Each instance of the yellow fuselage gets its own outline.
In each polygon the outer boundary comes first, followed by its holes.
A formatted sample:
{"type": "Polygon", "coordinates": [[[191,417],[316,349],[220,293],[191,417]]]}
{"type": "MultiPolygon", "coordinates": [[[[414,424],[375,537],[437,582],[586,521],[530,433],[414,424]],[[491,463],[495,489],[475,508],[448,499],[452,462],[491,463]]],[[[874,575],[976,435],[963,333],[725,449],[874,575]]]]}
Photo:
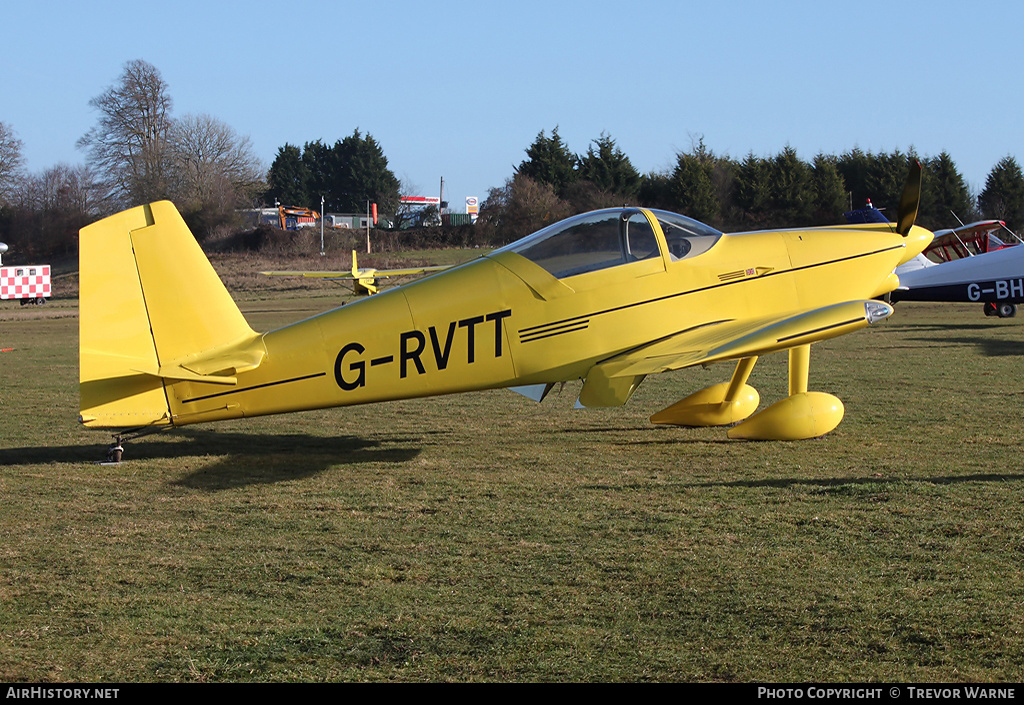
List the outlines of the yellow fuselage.
{"type": "Polygon", "coordinates": [[[919,252],[931,238],[931,232],[915,227],[905,239],[884,224],[723,235],[710,251],[678,262],[667,256],[664,235],[656,229],[661,256],[559,279],[518,254],[502,251],[257,337],[249,345],[265,355],[256,369],[240,372],[234,385],[188,380],[165,381],[172,425],[583,378],[597,363],[634,348],[712,322],[769,316],[884,295],[897,285],[893,269],[919,252]]]}

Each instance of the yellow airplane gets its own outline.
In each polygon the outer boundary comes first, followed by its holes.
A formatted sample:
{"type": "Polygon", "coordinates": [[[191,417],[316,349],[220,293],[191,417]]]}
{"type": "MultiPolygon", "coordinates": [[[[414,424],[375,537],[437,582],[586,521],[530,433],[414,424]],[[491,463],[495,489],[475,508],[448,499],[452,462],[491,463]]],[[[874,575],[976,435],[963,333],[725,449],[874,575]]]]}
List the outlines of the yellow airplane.
{"type": "Polygon", "coordinates": [[[373,268],[359,268],[357,261],[357,252],[352,249],[352,268],[350,272],[338,271],[306,271],[298,270],[264,271],[259,274],[270,276],[300,276],[310,278],[320,278],[351,281],[354,293],[358,295],[369,295],[377,293],[380,289],[378,278],[409,276],[440,271],[450,268],[444,265],[385,270],[380,270],[373,268]]]}
{"type": "Polygon", "coordinates": [[[513,388],[539,400],[557,383],[581,378],[580,406],[623,405],[648,374],[725,361],[737,361],[730,380],[701,390],[651,417],[653,422],[693,426],[733,425],[728,437],[784,440],[817,437],[834,429],[844,415],[841,401],[830,394],[808,391],[809,345],[884,320],[893,310],[877,298],[899,286],[893,270],[919,253],[932,241],[932,232],[914,225],[920,193],[920,166],[914,164],[896,222],[726,234],[678,214],[643,208],[617,208],[576,215],[467,263],[279,329],[259,334],[250,328],[171,202],[159,202],[125,211],[82,229],[80,240],[80,420],[87,427],[114,429],[127,436],[194,423],[496,388],[513,388]],[[759,355],[789,350],[789,396],[755,414],[759,394],[746,382],[759,355]]]}

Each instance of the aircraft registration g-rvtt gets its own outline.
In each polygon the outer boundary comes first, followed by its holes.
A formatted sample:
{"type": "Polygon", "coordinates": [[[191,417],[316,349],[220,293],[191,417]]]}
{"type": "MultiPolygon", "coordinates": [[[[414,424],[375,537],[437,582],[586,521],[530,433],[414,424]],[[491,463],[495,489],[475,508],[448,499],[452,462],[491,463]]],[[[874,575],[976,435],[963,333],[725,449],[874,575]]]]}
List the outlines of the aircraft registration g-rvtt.
{"type": "Polygon", "coordinates": [[[817,437],[834,429],[843,416],[843,404],[831,394],[808,391],[810,344],[865,327],[892,314],[891,306],[876,299],[899,285],[893,269],[923,251],[933,233],[914,224],[920,192],[920,165],[913,164],[897,222],[727,234],[679,214],[643,208],[616,208],[575,215],[474,260],[265,334],[252,331],[171,202],[159,202],[125,211],[82,229],[80,240],[80,421],[88,427],[112,429],[127,436],[194,423],[497,388],[513,388],[539,400],[557,383],[582,379],[578,404],[597,408],[624,404],[648,374],[735,360],[731,379],[697,392],[651,417],[653,422],[690,426],[731,425],[730,438],[787,440],[817,437]],[[746,382],[759,355],[789,350],[789,396],[756,414],[759,394],[746,382]]]}

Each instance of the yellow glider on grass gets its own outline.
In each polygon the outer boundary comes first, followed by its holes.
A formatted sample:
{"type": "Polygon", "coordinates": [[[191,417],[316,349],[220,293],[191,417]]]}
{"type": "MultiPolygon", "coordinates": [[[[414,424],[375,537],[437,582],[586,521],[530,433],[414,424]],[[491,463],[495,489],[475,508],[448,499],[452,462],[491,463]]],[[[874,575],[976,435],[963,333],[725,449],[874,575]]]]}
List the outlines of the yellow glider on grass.
{"type": "Polygon", "coordinates": [[[730,438],[786,440],[816,437],[833,430],[843,416],[842,402],[829,394],[808,391],[809,350],[812,343],[856,330],[892,314],[890,306],[876,299],[899,285],[893,270],[925,249],[933,233],[914,225],[920,193],[920,165],[913,164],[897,222],[727,234],[675,213],[641,208],[617,208],[576,215],[475,260],[277,330],[263,333],[252,331],[171,202],[159,202],[125,211],[82,229],[80,241],[81,423],[133,435],[194,423],[496,388],[513,388],[539,400],[558,382],[583,379],[578,404],[588,407],[623,405],[648,374],[717,362],[737,361],[731,380],[701,390],[651,417],[653,422],[692,426],[731,425],[730,438]],[[789,350],[789,396],[755,415],[759,395],[746,381],[759,355],[789,350]]]}
{"type": "Polygon", "coordinates": [[[369,295],[377,293],[380,289],[379,278],[412,276],[445,270],[451,265],[426,266],[400,269],[382,270],[366,267],[362,268],[358,267],[356,250],[352,250],[352,268],[350,272],[340,271],[308,271],[296,270],[274,271],[264,271],[259,274],[270,276],[300,276],[308,278],[319,278],[335,280],[343,280],[352,282],[354,293],[358,295],[369,295]]]}

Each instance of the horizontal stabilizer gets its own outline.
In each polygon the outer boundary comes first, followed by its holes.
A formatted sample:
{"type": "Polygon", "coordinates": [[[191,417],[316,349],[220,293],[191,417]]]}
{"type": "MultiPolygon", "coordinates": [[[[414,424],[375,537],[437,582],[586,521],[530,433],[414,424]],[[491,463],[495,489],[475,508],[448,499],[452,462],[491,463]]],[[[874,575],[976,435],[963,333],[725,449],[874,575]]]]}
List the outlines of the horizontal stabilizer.
{"type": "Polygon", "coordinates": [[[237,382],[235,375],[255,369],[261,364],[267,353],[260,338],[240,349],[219,352],[185,361],[174,362],[157,367],[144,365],[135,366],[131,370],[168,380],[178,380],[233,385],[237,382]]]}
{"type": "Polygon", "coordinates": [[[266,350],[260,338],[240,349],[227,351],[205,356],[188,362],[179,363],[181,367],[201,376],[238,374],[255,369],[261,364],[266,355],[266,350]]]}
{"type": "Polygon", "coordinates": [[[164,380],[173,381],[177,380],[232,385],[237,384],[237,380],[234,376],[212,375],[203,375],[192,372],[180,366],[168,366],[155,368],[140,366],[132,369],[132,371],[153,376],[164,380]]]}

